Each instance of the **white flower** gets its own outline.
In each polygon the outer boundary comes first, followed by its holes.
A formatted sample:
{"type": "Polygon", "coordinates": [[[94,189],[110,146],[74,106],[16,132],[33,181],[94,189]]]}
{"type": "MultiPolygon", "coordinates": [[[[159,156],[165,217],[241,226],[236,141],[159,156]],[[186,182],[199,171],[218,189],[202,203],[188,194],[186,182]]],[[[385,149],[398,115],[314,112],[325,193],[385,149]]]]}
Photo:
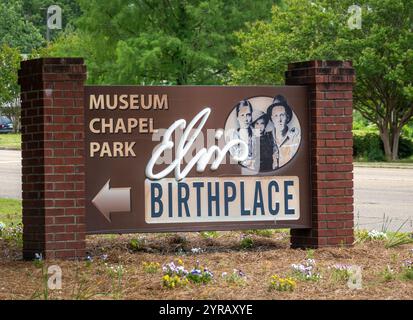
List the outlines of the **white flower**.
{"type": "Polygon", "coordinates": [[[6,227],[5,223],[1,222],[0,223],[0,231],[1,231],[6,228],[6,227]]]}
{"type": "Polygon", "coordinates": [[[221,275],[222,278],[223,276],[223,278],[227,276],[227,272],[223,272],[221,275]]]}
{"type": "Polygon", "coordinates": [[[386,233],[375,230],[372,230],[368,232],[368,236],[373,239],[380,239],[387,238],[387,234],[386,233]]]}

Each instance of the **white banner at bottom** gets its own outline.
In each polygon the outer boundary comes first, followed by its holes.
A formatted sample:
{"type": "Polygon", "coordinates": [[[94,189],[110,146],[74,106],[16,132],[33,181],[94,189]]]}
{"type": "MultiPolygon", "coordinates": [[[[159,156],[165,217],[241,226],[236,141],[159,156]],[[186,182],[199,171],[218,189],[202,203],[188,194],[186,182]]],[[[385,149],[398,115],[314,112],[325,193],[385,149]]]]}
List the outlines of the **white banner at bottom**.
{"type": "Polygon", "coordinates": [[[203,178],[186,178],[178,182],[174,178],[155,181],[145,179],[145,222],[150,223],[184,223],[215,222],[268,221],[275,220],[279,221],[298,220],[300,216],[299,197],[299,177],[269,177],[225,177],[203,178]]]}

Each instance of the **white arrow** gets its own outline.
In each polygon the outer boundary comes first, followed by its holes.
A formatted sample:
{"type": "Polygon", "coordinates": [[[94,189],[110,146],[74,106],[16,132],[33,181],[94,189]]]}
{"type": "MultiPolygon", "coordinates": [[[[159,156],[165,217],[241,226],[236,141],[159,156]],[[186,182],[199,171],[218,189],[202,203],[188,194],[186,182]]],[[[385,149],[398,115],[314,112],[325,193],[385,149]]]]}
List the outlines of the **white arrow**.
{"type": "Polygon", "coordinates": [[[108,221],[111,223],[110,214],[116,212],[131,212],[130,193],[130,188],[110,188],[110,178],[94,198],[92,202],[108,221]]]}

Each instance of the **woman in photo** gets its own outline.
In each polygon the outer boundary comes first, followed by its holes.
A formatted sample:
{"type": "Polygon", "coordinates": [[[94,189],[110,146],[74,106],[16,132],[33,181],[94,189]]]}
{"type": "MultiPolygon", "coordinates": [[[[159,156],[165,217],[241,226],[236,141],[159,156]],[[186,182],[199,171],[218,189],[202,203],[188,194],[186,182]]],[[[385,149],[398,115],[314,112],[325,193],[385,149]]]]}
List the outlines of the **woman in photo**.
{"type": "MultiPolygon", "coordinates": [[[[242,165],[249,168],[253,167],[253,148],[252,144],[253,139],[253,135],[251,126],[253,109],[251,103],[247,100],[241,100],[236,106],[236,115],[238,126],[237,130],[233,130],[232,139],[239,139],[243,141],[247,144],[248,148],[248,156],[246,160],[241,162],[241,166],[242,165]]],[[[232,149],[231,153],[238,156],[241,152],[240,147],[237,146],[232,149]]]]}
{"type": "Polygon", "coordinates": [[[274,127],[273,136],[274,142],[277,147],[273,154],[274,161],[273,162],[273,170],[281,167],[289,161],[295,154],[298,149],[300,141],[300,131],[295,127],[288,127],[293,117],[293,113],[285,98],[281,95],[277,95],[273,100],[273,102],[267,109],[267,115],[274,127]]]}

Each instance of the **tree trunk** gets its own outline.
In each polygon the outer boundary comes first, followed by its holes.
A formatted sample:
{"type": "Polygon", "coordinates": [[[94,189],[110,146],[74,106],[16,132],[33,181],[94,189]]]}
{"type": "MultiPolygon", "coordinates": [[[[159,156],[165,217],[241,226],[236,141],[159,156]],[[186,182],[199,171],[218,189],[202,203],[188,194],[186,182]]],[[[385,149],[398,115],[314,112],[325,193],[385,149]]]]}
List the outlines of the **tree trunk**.
{"type": "Polygon", "coordinates": [[[398,157],[399,145],[401,130],[397,128],[393,130],[393,137],[392,150],[392,154],[391,158],[393,161],[399,159],[398,157]]]}
{"type": "Polygon", "coordinates": [[[385,157],[387,161],[391,161],[392,159],[392,148],[390,143],[390,139],[389,132],[387,128],[379,128],[381,138],[384,146],[385,156],[385,157]]]}

